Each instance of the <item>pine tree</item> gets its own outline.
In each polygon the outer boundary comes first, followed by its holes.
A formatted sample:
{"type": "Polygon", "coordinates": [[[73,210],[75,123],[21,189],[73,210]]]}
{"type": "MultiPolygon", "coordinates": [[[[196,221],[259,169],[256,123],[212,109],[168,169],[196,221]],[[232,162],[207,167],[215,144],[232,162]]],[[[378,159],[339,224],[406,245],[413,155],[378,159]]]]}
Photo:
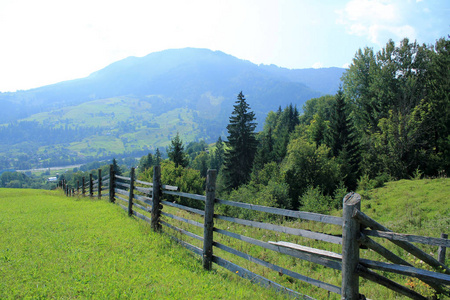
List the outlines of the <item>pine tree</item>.
{"type": "Polygon", "coordinates": [[[179,135],[178,131],[176,135],[171,141],[171,145],[169,145],[167,152],[170,160],[174,162],[175,163],[175,167],[182,166],[183,168],[187,166],[188,164],[188,159],[184,150],[184,146],[182,141],[179,136],[179,135]]]}
{"type": "Polygon", "coordinates": [[[227,144],[228,148],[225,154],[224,165],[223,170],[226,188],[229,190],[234,189],[243,184],[247,183],[249,180],[258,143],[256,138],[255,129],[258,124],[254,122],[255,118],[255,115],[250,109],[242,92],[242,90],[237,97],[236,105],[234,105],[234,109],[230,118],[230,122],[227,128],[229,134],[227,144]]]}
{"type": "Polygon", "coordinates": [[[114,158],[112,162],[113,166],[114,174],[120,176],[122,175],[122,171],[120,167],[117,163],[116,159],[114,158]]]}
{"type": "Polygon", "coordinates": [[[333,154],[341,164],[341,171],[344,178],[344,182],[347,187],[352,190],[356,189],[357,179],[359,176],[359,160],[358,144],[355,130],[352,122],[350,118],[349,113],[342,88],[339,89],[335,97],[335,102],[333,106],[327,138],[327,143],[331,149],[333,154]]]}
{"type": "Polygon", "coordinates": [[[214,152],[211,156],[211,168],[217,170],[218,173],[222,167],[224,158],[224,147],[223,142],[220,136],[219,137],[216,143],[216,148],[214,152]]]}

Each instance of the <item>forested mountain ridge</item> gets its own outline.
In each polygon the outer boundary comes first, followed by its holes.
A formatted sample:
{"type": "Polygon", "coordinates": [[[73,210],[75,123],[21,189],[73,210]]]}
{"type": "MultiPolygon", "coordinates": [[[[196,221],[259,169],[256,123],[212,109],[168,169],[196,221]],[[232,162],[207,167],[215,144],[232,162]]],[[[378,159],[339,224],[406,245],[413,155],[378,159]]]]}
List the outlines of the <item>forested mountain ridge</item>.
{"type": "MultiPolygon", "coordinates": [[[[276,108],[270,106],[276,97],[279,105],[283,106],[290,102],[303,102],[312,97],[336,92],[344,68],[291,70],[272,66],[257,65],[221,52],[204,49],[187,48],[167,50],[153,53],[143,57],[129,57],[114,63],[84,78],[72,80],[24,91],[0,93],[0,124],[28,117],[35,113],[48,111],[52,109],[75,105],[94,100],[130,95],[141,97],[149,95],[159,95],[177,107],[195,108],[203,97],[213,97],[217,99],[233,99],[241,89],[246,91],[251,105],[258,113],[265,113],[276,108]]],[[[231,106],[227,109],[231,112],[231,106]]]]}
{"type": "Polygon", "coordinates": [[[0,145],[0,170],[11,168],[24,169],[64,164],[81,163],[97,159],[104,159],[126,155],[139,155],[168,145],[172,137],[178,132],[184,141],[206,140],[211,143],[224,133],[236,94],[243,90],[257,119],[258,128],[262,129],[263,122],[268,112],[292,103],[301,108],[306,100],[336,91],[344,68],[292,70],[271,66],[257,65],[221,52],[204,49],[186,48],[156,52],[140,58],[130,57],[114,63],[86,77],[24,91],[0,93],[0,138],[5,142],[0,145]]]}

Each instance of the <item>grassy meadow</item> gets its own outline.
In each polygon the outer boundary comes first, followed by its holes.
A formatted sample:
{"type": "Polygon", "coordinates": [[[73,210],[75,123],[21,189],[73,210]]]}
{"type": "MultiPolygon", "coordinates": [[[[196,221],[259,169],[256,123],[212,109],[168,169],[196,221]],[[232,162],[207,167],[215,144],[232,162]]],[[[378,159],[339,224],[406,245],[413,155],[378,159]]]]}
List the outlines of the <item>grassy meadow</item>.
{"type": "MultiPolygon", "coordinates": [[[[0,283],[0,299],[25,298],[174,298],[255,299],[277,299],[285,296],[249,283],[219,266],[213,265],[214,271],[209,273],[202,270],[200,261],[186,250],[168,240],[166,235],[154,234],[146,223],[136,218],[130,218],[119,206],[110,204],[105,200],[91,200],[87,198],[67,198],[57,191],[16,190],[0,189],[0,271],[3,279],[0,283]]],[[[436,237],[449,232],[450,220],[450,179],[404,180],[386,183],[382,188],[358,191],[362,196],[362,210],[369,216],[396,232],[436,237]]],[[[341,272],[245,243],[216,233],[214,240],[253,256],[299,273],[337,286],[341,286],[341,272]]],[[[317,299],[340,299],[340,296],[291,278],[215,248],[215,254],[276,282],[317,299]]],[[[311,247],[342,253],[341,246],[300,237],[216,220],[215,227],[265,241],[288,241],[311,247]]],[[[343,233],[340,226],[297,220],[278,219],[270,221],[286,226],[333,234],[343,233]]],[[[360,292],[371,299],[408,299],[384,287],[360,278],[360,292]]],[[[417,279],[382,272],[384,276],[428,296],[432,296],[432,291],[417,279]]],[[[424,264],[388,241],[373,238],[417,267],[424,268],[424,264]]],[[[201,222],[203,217],[164,205],[164,211],[201,222]]],[[[163,216],[163,220],[202,236],[203,229],[176,221],[163,216]]],[[[386,261],[373,251],[361,249],[361,257],[381,261],[386,261]]],[[[200,247],[202,242],[165,229],[179,238],[200,247]]],[[[436,258],[437,247],[417,245],[436,258]]],[[[220,205],[215,213],[223,213],[220,205]]],[[[332,215],[341,215],[341,211],[337,210],[332,215]]]]}
{"type": "Polygon", "coordinates": [[[67,198],[59,191],[0,189],[0,286],[0,299],[76,299],[201,299],[205,298],[226,299],[269,299],[284,298],[272,291],[252,284],[232,274],[224,272],[207,272],[203,270],[198,259],[183,248],[168,240],[167,236],[153,233],[145,222],[129,217],[116,205],[112,205],[105,200],[98,200],[67,198]]]}

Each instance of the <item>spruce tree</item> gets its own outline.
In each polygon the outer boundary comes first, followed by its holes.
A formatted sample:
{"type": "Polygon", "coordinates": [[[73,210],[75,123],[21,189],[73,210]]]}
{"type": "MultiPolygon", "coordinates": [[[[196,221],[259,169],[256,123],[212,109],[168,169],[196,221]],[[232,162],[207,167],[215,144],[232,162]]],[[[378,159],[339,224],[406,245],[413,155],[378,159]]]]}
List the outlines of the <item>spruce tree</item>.
{"type": "Polygon", "coordinates": [[[216,143],[216,148],[214,152],[211,156],[211,169],[216,169],[218,173],[219,172],[222,166],[224,159],[224,147],[223,142],[220,136],[219,137],[216,143]]]}
{"type": "Polygon", "coordinates": [[[112,162],[114,173],[114,174],[120,176],[122,175],[122,171],[120,167],[117,163],[116,159],[114,157],[112,162]]]}
{"type": "Polygon", "coordinates": [[[171,141],[171,145],[169,145],[167,152],[170,160],[174,162],[176,167],[180,166],[185,167],[189,164],[188,159],[184,150],[184,146],[182,141],[179,136],[179,135],[178,131],[176,135],[171,141]]]}
{"type": "Polygon", "coordinates": [[[247,103],[242,91],[241,91],[237,97],[229,124],[227,128],[229,134],[227,144],[228,148],[225,154],[224,165],[223,170],[226,188],[229,190],[234,189],[249,181],[258,142],[256,138],[255,129],[257,125],[255,122],[255,114],[251,111],[249,111],[250,107],[247,103]]]}
{"type": "Polygon", "coordinates": [[[341,172],[344,177],[344,182],[347,187],[352,190],[356,189],[357,181],[359,177],[359,158],[358,143],[355,129],[351,119],[350,120],[349,112],[342,88],[340,87],[335,97],[335,102],[333,106],[330,121],[330,125],[327,137],[327,144],[331,149],[333,154],[341,164],[341,172]]]}

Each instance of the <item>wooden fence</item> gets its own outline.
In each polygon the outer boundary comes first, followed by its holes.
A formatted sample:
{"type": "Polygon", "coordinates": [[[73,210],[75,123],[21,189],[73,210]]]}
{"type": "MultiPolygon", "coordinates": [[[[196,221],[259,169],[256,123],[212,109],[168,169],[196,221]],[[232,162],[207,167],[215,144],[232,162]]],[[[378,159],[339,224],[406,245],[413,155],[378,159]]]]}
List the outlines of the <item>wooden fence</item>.
{"type": "Polygon", "coordinates": [[[280,273],[336,294],[341,295],[341,299],[366,299],[359,292],[359,278],[361,277],[393,290],[412,299],[427,299],[426,297],[411,289],[373,271],[376,270],[409,276],[419,279],[431,287],[439,294],[449,295],[450,275],[450,268],[445,265],[445,249],[450,246],[450,242],[444,234],[439,238],[426,237],[414,235],[395,233],[364,214],[361,210],[361,196],[355,193],[348,193],[343,200],[343,217],[269,207],[219,199],[215,197],[216,170],[208,170],[205,195],[190,194],[179,191],[177,187],[161,184],[161,173],[160,166],[154,166],[153,183],[136,180],[134,167],[128,177],[115,175],[111,164],[109,174],[104,177],[98,169],[98,179],[94,181],[91,173],[87,182],[83,179],[75,188],[70,187],[64,182],[59,183],[67,195],[80,195],[100,198],[108,197],[110,202],[119,204],[131,216],[135,216],[149,223],[154,231],[160,232],[164,226],[169,234],[173,232],[201,241],[203,247],[197,247],[172,233],[171,237],[188,249],[201,257],[204,269],[211,270],[212,262],[242,277],[264,286],[271,287],[300,299],[314,299],[299,293],[214,254],[216,248],[280,273]],[[301,274],[230,247],[218,241],[217,234],[299,259],[340,271],[343,279],[340,287],[301,274]],[[331,224],[342,229],[342,235],[335,235],[227,216],[214,213],[217,205],[234,207],[286,217],[292,220],[303,220],[331,224]],[[263,241],[227,230],[215,227],[215,222],[228,222],[339,245],[342,247],[342,254],[283,241],[263,241]],[[433,268],[435,272],[415,267],[372,239],[371,237],[387,239],[433,268]],[[202,217],[203,223],[163,211],[163,205],[182,210],[202,217]],[[172,196],[194,200],[203,203],[205,209],[198,209],[163,199],[172,196]],[[389,263],[359,258],[361,249],[371,249],[385,258],[389,263]],[[435,246],[439,247],[438,260],[415,246],[411,242],[435,246]],[[194,233],[168,222],[169,219],[203,229],[203,236],[194,233]]]}

